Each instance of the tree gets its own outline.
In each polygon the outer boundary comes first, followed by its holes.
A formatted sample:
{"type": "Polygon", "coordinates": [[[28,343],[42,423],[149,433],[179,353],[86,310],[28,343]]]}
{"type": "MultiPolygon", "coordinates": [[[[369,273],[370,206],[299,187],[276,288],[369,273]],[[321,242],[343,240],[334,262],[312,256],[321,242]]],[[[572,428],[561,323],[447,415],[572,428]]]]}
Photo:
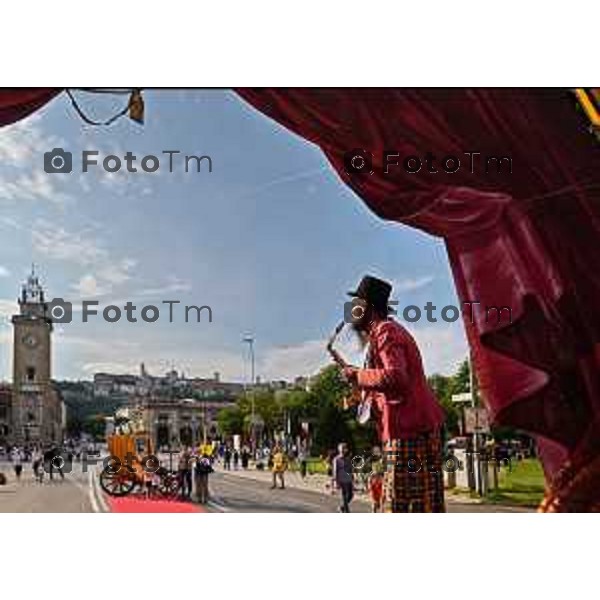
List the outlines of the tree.
{"type": "Polygon", "coordinates": [[[340,369],[337,365],[331,365],[322,369],[311,384],[310,394],[313,398],[311,403],[315,409],[313,444],[313,450],[322,453],[334,448],[341,442],[346,442],[354,446],[353,432],[350,423],[352,416],[350,412],[342,409],[342,399],[350,393],[350,386],[342,377],[340,369]]]}
{"type": "Polygon", "coordinates": [[[96,414],[88,417],[84,422],[82,427],[83,431],[91,436],[95,440],[103,440],[105,436],[106,430],[106,426],[105,419],[104,415],[100,414],[96,414]]]}
{"type": "Polygon", "coordinates": [[[240,434],[243,432],[244,424],[244,414],[238,405],[221,409],[217,414],[217,421],[219,430],[223,435],[228,436],[236,434],[240,434]]]}

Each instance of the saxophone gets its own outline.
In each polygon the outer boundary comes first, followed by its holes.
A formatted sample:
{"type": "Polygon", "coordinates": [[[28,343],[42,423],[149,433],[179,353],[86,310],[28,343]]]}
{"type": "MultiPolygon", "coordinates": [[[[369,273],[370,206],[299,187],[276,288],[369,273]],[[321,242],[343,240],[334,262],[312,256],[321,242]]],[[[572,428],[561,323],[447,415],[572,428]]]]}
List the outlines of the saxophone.
{"type": "MultiPolygon", "coordinates": [[[[360,423],[365,423],[370,417],[370,401],[365,399],[365,395],[355,384],[351,384],[351,391],[350,395],[345,397],[342,401],[343,408],[347,409],[353,406],[358,406],[357,417],[360,423]]],[[[326,346],[327,350],[335,363],[342,369],[349,366],[347,362],[333,346],[335,342],[345,325],[345,321],[341,321],[336,327],[326,346]]]]}

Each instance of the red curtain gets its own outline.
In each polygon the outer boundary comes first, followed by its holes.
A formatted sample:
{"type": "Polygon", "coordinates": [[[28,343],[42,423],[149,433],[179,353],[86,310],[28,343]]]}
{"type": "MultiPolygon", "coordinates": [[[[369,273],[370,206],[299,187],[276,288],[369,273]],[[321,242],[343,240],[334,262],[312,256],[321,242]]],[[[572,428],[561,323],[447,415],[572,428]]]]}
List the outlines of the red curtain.
{"type": "Polygon", "coordinates": [[[38,88],[34,89],[6,89],[0,90],[0,126],[7,125],[17,121],[36,111],[57,95],[61,90],[57,88],[38,88]]]}
{"type": "Polygon", "coordinates": [[[497,424],[519,428],[537,436],[547,476],[561,496],[563,510],[576,496],[580,507],[600,500],[600,486],[594,497],[575,493],[576,480],[598,455],[592,442],[600,437],[600,220],[600,147],[588,130],[584,115],[577,109],[573,94],[567,90],[491,89],[372,89],[241,89],[237,92],[251,105],[320,147],[342,179],[381,217],[422,229],[445,240],[460,300],[482,303],[467,313],[465,324],[483,396],[497,424]],[[382,172],[383,150],[397,151],[401,157],[435,155],[438,174],[422,170],[411,174],[401,167],[390,167],[388,175],[382,172]],[[373,153],[374,172],[370,175],[347,175],[343,155],[356,147],[373,153]],[[502,172],[471,162],[465,152],[512,157],[512,173],[502,172]],[[485,315],[484,306],[511,306],[512,323],[485,315]],[[440,167],[442,156],[460,156],[467,165],[449,174],[440,167]]]}

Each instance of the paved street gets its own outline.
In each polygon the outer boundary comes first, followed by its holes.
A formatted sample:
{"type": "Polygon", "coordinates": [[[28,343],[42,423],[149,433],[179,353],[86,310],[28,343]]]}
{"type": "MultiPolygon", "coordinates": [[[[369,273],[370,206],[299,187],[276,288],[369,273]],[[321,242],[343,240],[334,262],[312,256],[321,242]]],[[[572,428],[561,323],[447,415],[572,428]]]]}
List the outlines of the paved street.
{"type": "Polygon", "coordinates": [[[61,480],[60,475],[55,475],[51,481],[46,473],[43,484],[35,481],[30,464],[25,464],[20,482],[16,481],[12,464],[0,461],[0,471],[8,477],[8,483],[0,488],[0,512],[39,512],[66,513],[100,512],[101,496],[96,490],[96,483],[91,472],[82,473],[80,467],[74,465],[73,472],[65,475],[65,479],[61,480]]]}
{"type": "MultiPolygon", "coordinates": [[[[209,512],[282,513],[338,512],[339,497],[328,492],[314,481],[303,483],[296,473],[289,473],[287,489],[270,489],[270,473],[216,471],[211,477],[211,500],[207,508],[209,512]]],[[[118,504],[101,492],[95,470],[84,474],[79,463],[73,463],[73,473],[68,473],[62,481],[59,476],[50,481],[47,474],[42,484],[35,481],[30,466],[26,464],[21,481],[17,484],[11,463],[0,463],[0,470],[8,476],[8,484],[0,487],[0,512],[107,512],[120,509],[118,504]]],[[[451,499],[448,503],[449,512],[522,512],[522,509],[484,505],[468,502],[461,502],[451,499]]],[[[351,506],[353,512],[369,512],[369,504],[358,494],[351,506]]],[[[140,511],[153,512],[151,503],[146,502],[144,506],[140,503],[140,511]]],[[[127,511],[136,510],[136,501],[128,503],[127,511]]],[[[157,512],[164,512],[164,502],[157,506],[157,512]]],[[[197,507],[200,512],[204,511],[201,507],[197,507]]]]}
{"type": "MultiPolygon", "coordinates": [[[[311,489],[300,489],[289,486],[285,489],[270,489],[270,480],[263,481],[246,477],[241,474],[217,472],[212,475],[211,484],[212,501],[210,505],[211,510],[217,510],[229,512],[273,512],[277,513],[288,512],[296,513],[317,512],[338,512],[339,500],[337,496],[311,489]]],[[[353,503],[352,508],[355,512],[369,512],[368,504],[359,500],[353,503]]]]}
{"type": "MultiPolygon", "coordinates": [[[[228,512],[247,512],[251,513],[266,512],[280,513],[285,512],[338,512],[339,498],[337,494],[333,495],[321,489],[312,488],[307,485],[305,489],[298,488],[300,479],[296,473],[287,474],[290,485],[284,489],[270,489],[269,474],[256,478],[254,473],[216,471],[212,476],[211,483],[212,500],[209,509],[228,512]]],[[[448,505],[448,512],[459,513],[472,512],[476,513],[489,512],[528,512],[524,509],[480,504],[472,502],[460,502],[450,498],[448,505]]],[[[370,512],[370,505],[359,495],[353,501],[351,505],[352,512],[370,512]]]]}

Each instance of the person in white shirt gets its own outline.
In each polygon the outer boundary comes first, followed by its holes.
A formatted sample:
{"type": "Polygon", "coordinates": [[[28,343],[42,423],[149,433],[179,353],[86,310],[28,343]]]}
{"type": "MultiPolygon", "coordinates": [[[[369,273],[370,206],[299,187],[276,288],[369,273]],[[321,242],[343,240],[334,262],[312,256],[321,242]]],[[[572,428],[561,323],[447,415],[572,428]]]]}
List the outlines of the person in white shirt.
{"type": "Polygon", "coordinates": [[[19,448],[14,448],[11,456],[16,478],[19,482],[21,477],[23,467],[22,463],[24,458],[22,450],[19,448]]]}

